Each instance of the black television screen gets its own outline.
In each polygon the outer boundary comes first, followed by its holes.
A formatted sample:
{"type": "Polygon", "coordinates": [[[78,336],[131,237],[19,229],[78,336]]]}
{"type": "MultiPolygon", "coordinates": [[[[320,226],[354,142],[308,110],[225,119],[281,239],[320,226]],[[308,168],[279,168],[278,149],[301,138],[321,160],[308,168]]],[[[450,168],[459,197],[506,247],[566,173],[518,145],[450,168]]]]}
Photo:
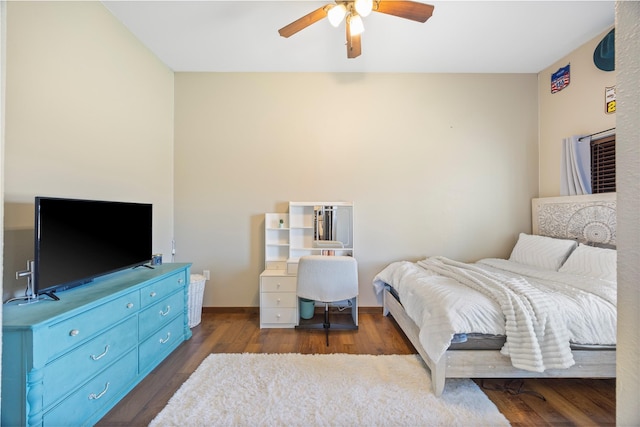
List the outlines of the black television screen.
{"type": "Polygon", "coordinates": [[[46,294],[56,299],[54,292],[67,289],[87,283],[99,276],[120,270],[145,264],[151,259],[152,245],[152,204],[41,197],[35,197],[35,247],[33,273],[34,294],[46,294]]]}

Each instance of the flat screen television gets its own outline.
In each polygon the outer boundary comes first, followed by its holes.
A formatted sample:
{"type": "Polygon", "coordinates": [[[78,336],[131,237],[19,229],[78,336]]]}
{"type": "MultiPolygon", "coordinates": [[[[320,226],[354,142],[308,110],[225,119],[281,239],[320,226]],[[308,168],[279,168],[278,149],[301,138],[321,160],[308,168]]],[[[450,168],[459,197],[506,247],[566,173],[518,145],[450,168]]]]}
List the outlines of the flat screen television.
{"type": "Polygon", "coordinates": [[[152,250],[152,204],[44,197],[35,197],[35,244],[33,274],[33,295],[47,295],[57,300],[55,293],[88,283],[97,277],[125,269],[143,265],[150,261],[152,250]]]}

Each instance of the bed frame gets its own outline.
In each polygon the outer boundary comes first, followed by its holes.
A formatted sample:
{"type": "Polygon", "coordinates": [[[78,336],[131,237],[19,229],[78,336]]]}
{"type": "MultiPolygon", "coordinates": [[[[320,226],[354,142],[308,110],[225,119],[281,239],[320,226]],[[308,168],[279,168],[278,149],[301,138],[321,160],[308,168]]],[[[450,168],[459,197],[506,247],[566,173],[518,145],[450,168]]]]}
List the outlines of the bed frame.
{"type": "MultiPolygon", "coordinates": [[[[383,295],[383,315],[391,314],[424,361],[430,371],[433,391],[436,396],[440,396],[444,389],[446,378],[561,378],[614,378],[616,374],[616,353],[614,348],[606,348],[571,350],[576,364],[567,369],[548,370],[541,373],[518,369],[513,367],[509,358],[501,354],[499,350],[448,350],[437,363],[428,357],[419,340],[419,328],[408,316],[400,302],[385,288],[383,295]]],[[[532,199],[532,214],[533,234],[573,239],[611,245],[615,245],[616,229],[616,193],[611,193],[591,195],[532,199]]]]}

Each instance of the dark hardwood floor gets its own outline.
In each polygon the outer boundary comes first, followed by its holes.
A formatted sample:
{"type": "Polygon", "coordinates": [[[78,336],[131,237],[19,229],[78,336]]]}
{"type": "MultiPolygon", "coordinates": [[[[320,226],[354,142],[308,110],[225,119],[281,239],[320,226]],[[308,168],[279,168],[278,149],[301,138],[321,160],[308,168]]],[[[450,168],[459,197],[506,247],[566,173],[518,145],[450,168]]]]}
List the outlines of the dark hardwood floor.
{"type": "MultiPolygon", "coordinates": [[[[184,343],[133,390],[99,422],[97,426],[146,426],[162,409],[172,395],[210,353],[240,353],[245,352],[268,353],[318,353],[415,354],[415,350],[391,317],[383,317],[379,308],[362,309],[359,314],[359,331],[332,331],[326,347],[324,332],[315,330],[273,329],[260,329],[257,309],[238,310],[212,309],[205,308],[201,323],[192,329],[193,337],[184,343]]],[[[504,390],[505,380],[475,380],[514,426],[615,426],[615,380],[551,379],[528,379],[520,383],[509,384],[508,391],[504,390]],[[511,394],[520,387],[525,393],[511,394]],[[545,400],[534,394],[539,393],[545,400]]]]}

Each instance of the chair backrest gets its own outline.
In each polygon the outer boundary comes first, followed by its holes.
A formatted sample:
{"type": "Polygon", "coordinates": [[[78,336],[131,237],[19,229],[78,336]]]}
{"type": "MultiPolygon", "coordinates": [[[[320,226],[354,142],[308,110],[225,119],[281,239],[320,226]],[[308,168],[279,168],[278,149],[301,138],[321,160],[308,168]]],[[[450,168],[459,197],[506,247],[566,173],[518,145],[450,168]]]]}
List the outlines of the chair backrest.
{"type": "Polygon", "coordinates": [[[329,302],[340,301],[358,296],[358,284],[357,261],[351,256],[333,256],[311,255],[300,257],[297,272],[297,295],[300,297],[323,302],[329,302]]]}

